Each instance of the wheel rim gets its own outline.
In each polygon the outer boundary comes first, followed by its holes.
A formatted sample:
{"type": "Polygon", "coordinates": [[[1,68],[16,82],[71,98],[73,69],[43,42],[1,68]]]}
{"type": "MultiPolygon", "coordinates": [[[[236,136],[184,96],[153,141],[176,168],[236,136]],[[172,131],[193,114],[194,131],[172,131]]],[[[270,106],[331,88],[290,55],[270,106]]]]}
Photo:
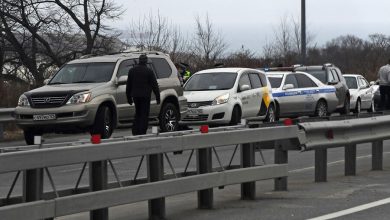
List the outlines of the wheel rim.
{"type": "Polygon", "coordinates": [[[325,103],[321,102],[320,101],[318,108],[318,115],[319,117],[323,117],[326,116],[327,112],[326,106],[325,103]]]}
{"type": "Polygon", "coordinates": [[[173,109],[169,109],[165,112],[164,116],[165,122],[165,127],[167,131],[175,131],[177,126],[177,118],[175,113],[173,109]]]}
{"type": "Polygon", "coordinates": [[[359,113],[361,112],[361,104],[359,100],[357,103],[357,108],[356,112],[359,113]]]}
{"type": "Polygon", "coordinates": [[[272,105],[269,109],[269,120],[267,121],[271,122],[275,122],[275,113],[273,108],[272,105]]]}
{"type": "Polygon", "coordinates": [[[110,136],[111,128],[111,123],[112,123],[110,111],[108,109],[105,111],[104,124],[104,133],[105,137],[109,137],[110,136]]]}

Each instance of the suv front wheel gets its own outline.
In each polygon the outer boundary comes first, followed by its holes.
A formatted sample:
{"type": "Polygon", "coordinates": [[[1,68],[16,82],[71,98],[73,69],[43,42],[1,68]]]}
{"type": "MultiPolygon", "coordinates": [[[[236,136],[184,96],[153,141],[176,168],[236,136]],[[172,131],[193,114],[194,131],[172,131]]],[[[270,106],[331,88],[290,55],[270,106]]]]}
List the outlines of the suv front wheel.
{"type": "Polygon", "coordinates": [[[42,134],[43,133],[34,129],[25,129],[23,130],[24,134],[25,141],[27,145],[34,145],[34,136],[41,136],[42,134]]]}
{"type": "Polygon", "coordinates": [[[103,105],[104,106],[100,106],[98,110],[96,115],[94,124],[91,129],[90,133],[93,134],[100,134],[101,138],[103,139],[107,139],[112,135],[113,129],[113,124],[114,126],[113,120],[112,113],[111,109],[107,106],[103,105]]]}
{"type": "Polygon", "coordinates": [[[176,131],[178,130],[179,122],[179,112],[176,106],[172,103],[167,102],[169,103],[164,103],[161,109],[161,111],[159,117],[160,128],[162,132],[169,132],[176,131]]]}

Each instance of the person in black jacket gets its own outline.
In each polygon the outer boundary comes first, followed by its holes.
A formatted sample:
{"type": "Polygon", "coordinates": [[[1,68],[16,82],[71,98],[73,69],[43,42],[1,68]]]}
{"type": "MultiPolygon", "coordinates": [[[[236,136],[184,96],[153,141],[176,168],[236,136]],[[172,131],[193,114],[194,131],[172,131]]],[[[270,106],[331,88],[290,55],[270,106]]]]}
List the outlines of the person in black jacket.
{"type": "Polygon", "coordinates": [[[148,57],[143,54],[139,56],[139,64],[133,68],[129,70],[126,91],[127,99],[129,104],[132,105],[134,101],[136,111],[135,115],[135,119],[133,124],[132,131],[133,135],[141,135],[146,134],[148,127],[148,121],[150,109],[151,94],[152,90],[156,97],[157,104],[160,104],[160,93],[159,88],[156,77],[154,73],[151,69],[146,66],[148,57]]]}

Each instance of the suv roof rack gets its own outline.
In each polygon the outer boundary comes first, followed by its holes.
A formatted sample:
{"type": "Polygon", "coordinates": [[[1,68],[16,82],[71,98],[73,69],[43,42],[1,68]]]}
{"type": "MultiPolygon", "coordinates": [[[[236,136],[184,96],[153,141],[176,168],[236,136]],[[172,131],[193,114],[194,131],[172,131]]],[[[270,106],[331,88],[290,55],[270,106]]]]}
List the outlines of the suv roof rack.
{"type": "Polygon", "coordinates": [[[168,55],[160,51],[150,51],[134,50],[126,50],[118,53],[127,54],[148,54],[163,55],[168,55]]]}
{"type": "Polygon", "coordinates": [[[97,54],[84,54],[86,55],[82,55],[82,56],[78,58],[81,59],[85,59],[97,56],[100,56],[97,54]]]}
{"type": "Polygon", "coordinates": [[[295,67],[273,67],[269,68],[260,68],[258,69],[262,70],[266,72],[277,71],[290,71],[294,72],[295,71],[295,67]]]}

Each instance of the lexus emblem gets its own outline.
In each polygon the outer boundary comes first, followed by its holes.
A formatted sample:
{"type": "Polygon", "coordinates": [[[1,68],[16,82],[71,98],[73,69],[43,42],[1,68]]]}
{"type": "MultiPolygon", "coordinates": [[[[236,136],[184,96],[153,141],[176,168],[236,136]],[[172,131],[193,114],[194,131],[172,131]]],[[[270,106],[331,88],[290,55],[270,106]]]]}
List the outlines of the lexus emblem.
{"type": "Polygon", "coordinates": [[[195,103],[191,103],[190,107],[195,108],[197,107],[197,104],[195,103]]]}
{"type": "Polygon", "coordinates": [[[44,99],[45,103],[50,103],[50,98],[49,97],[44,99]]]}

